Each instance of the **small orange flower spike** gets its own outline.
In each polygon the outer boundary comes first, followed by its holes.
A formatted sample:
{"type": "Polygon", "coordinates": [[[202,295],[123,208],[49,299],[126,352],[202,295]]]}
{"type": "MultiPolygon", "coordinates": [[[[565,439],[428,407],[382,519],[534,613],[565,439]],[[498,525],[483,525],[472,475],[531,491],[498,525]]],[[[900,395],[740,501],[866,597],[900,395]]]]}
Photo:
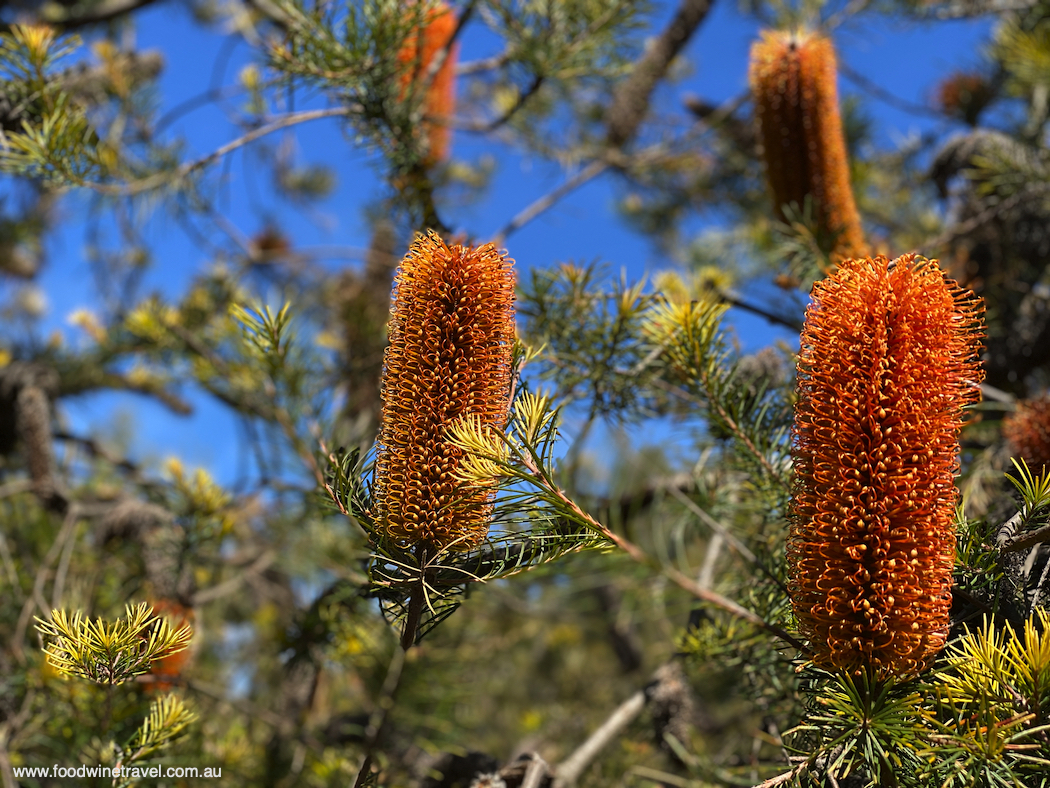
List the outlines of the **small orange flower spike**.
{"type": "Polygon", "coordinates": [[[784,219],[783,206],[795,201],[801,208],[808,194],[812,197],[818,228],[836,235],[835,253],[842,257],[860,255],[864,246],[863,231],[850,184],[849,168],[837,94],[835,54],[830,40],[813,33],[765,31],[751,49],[749,78],[768,179],[778,218],[784,219]]]}
{"type": "Polygon", "coordinates": [[[446,428],[464,416],[480,417],[481,423],[502,431],[507,421],[510,403],[511,359],[515,335],[513,262],[489,244],[477,248],[445,244],[433,231],[416,238],[396,274],[381,385],[382,411],[376,450],[372,516],[379,534],[404,548],[419,545],[431,550],[472,548],[486,538],[493,491],[466,484],[456,477],[463,452],[445,440],[446,428]]]}
{"type": "Polygon", "coordinates": [[[1041,398],[1019,402],[1015,412],[1004,418],[1002,428],[1003,435],[1009,444],[1014,455],[1025,460],[1033,472],[1040,473],[1050,470],[1050,395],[1041,398]]]}
{"type": "MultiPolygon", "coordinates": [[[[413,81],[426,79],[430,65],[438,54],[444,51],[457,27],[456,17],[443,1],[427,14],[427,18],[422,27],[410,35],[398,54],[398,59],[407,68],[401,79],[401,89],[405,92],[413,81]]],[[[458,45],[453,44],[430,84],[427,90],[425,110],[429,120],[425,123],[429,149],[428,159],[431,164],[444,161],[448,158],[450,143],[450,130],[444,121],[455,112],[455,67],[458,56],[458,45]]],[[[417,14],[416,10],[410,4],[408,13],[417,14]]]]}
{"type": "Polygon", "coordinates": [[[978,358],[983,334],[983,303],[944,275],[936,262],[909,254],[890,262],[884,257],[844,261],[834,273],[815,284],[802,333],[798,363],[798,393],[793,434],[794,486],[787,554],[790,595],[801,633],[810,641],[815,664],[827,669],[906,677],[918,674],[944,645],[948,630],[955,545],[954,516],[958,494],[954,486],[964,406],[978,400],[983,371],[978,358]]]}
{"type": "MultiPolygon", "coordinates": [[[[146,686],[150,692],[166,691],[172,688],[173,684],[165,679],[179,678],[189,665],[193,652],[192,648],[188,648],[156,661],[152,664],[151,673],[157,680],[153,683],[146,686]]],[[[173,600],[164,599],[151,603],[154,614],[168,619],[173,629],[177,630],[185,624],[193,625],[195,616],[193,609],[173,600]]]]}

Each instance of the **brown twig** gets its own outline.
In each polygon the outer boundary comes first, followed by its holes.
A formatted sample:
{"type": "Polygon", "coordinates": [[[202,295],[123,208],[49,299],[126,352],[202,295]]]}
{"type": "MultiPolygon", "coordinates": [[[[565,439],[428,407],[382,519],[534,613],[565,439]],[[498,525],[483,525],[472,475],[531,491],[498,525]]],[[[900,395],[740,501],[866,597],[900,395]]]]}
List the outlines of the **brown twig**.
{"type": "Polygon", "coordinates": [[[611,713],[602,725],[589,736],[585,742],[557,767],[553,788],[568,788],[576,783],[585,770],[603,749],[615,738],[642,712],[647,702],[647,696],[645,690],[638,690],[611,713]]]}
{"type": "Polygon", "coordinates": [[[386,725],[403,672],[407,651],[403,648],[396,648],[390,661],[385,678],[365,732],[365,755],[353,787],[360,788],[365,785],[372,766],[374,752],[386,725]]]}
{"type": "Polygon", "coordinates": [[[620,148],[634,137],[648,110],[652,94],[660,80],[665,76],[672,61],[687,43],[706,17],[712,5],[711,0],[682,0],[667,28],[649,44],[629,75],[617,87],[605,116],[607,144],[611,147],[620,148]]]}
{"type": "Polygon", "coordinates": [[[552,191],[535,201],[517,214],[502,228],[493,236],[492,241],[497,247],[502,246],[507,237],[550,208],[561,199],[573,191],[604,172],[610,166],[606,161],[594,160],[552,191]]]}
{"type": "Polygon", "coordinates": [[[288,113],[221,146],[208,155],[182,165],[173,172],[164,172],[122,185],[116,185],[86,182],[82,185],[102,194],[117,196],[131,196],[162,187],[174,180],[180,180],[206,167],[229,154],[265,136],[285,128],[318,119],[347,116],[358,110],[355,104],[329,108],[288,113]]]}
{"type": "Polygon", "coordinates": [[[1017,552],[1041,543],[1050,542],[1050,525],[1047,525],[1033,531],[1017,536],[1003,544],[1000,549],[1005,553],[1017,552]]]}
{"type": "Polygon", "coordinates": [[[643,565],[652,566],[677,585],[696,597],[705,601],[772,634],[806,654],[810,653],[809,648],[782,628],[766,621],[760,616],[712,590],[703,588],[695,581],[672,567],[660,566],[638,546],[623,536],[614,532],[582,510],[565,492],[551,482],[528,457],[523,456],[525,467],[531,472],[537,483],[544,487],[565,505],[579,522],[585,523],[624,551],[633,560],[643,565]]]}

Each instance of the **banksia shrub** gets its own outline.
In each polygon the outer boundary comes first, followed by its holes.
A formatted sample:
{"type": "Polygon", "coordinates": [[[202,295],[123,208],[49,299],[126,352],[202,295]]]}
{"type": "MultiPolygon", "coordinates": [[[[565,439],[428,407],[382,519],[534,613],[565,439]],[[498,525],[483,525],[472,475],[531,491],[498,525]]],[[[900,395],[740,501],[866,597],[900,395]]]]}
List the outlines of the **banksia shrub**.
{"type": "Polygon", "coordinates": [[[835,236],[835,254],[845,257],[860,254],[864,244],[860,220],[850,184],[849,167],[837,95],[835,55],[830,41],[813,33],[766,31],[752,48],[749,77],[768,180],[778,218],[784,221],[783,207],[793,202],[802,207],[807,196],[811,197],[818,229],[835,236]]]}
{"type": "Polygon", "coordinates": [[[1050,395],[1038,399],[1019,402],[1016,411],[1003,420],[1002,432],[1014,456],[1023,459],[1036,473],[1043,469],[1050,470],[1050,395]]]}
{"type": "Polygon", "coordinates": [[[798,394],[793,435],[794,487],[787,555],[790,574],[789,590],[801,633],[810,641],[814,662],[822,668],[904,677],[920,672],[945,644],[948,629],[955,542],[956,473],[964,405],[978,401],[983,308],[979,299],[946,277],[935,262],[908,254],[891,262],[883,258],[844,261],[834,273],[815,284],[803,329],[798,364],[798,394]]]}
{"type": "MultiPolygon", "coordinates": [[[[401,84],[403,91],[407,91],[412,82],[424,84],[433,61],[447,46],[457,26],[456,17],[445,3],[438,3],[435,8],[426,13],[422,26],[410,35],[398,54],[398,60],[406,67],[401,84]]],[[[448,157],[450,137],[450,131],[443,121],[453,115],[455,110],[455,66],[458,55],[458,45],[453,45],[427,88],[425,103],[425,112],[429,119],[425,124],[428,142],[428,160],[432,163],[444,161],[448,157]]],[[[410,5],[408,13],[419,15],[419,10],[410,5]]]]}
{"type": "Polygon", "coordinates": [[[446,244],[432,231],[413,242],[396,275],[381,385],[382,413],[376,452],[372,518],[378,535],[406,548],[418,546],[431,552],[447,548],[460,550],[474,547],[486,537],[493,492],[460,480],[458,470],[464,453],[446,440],[446,428],[464,416],[476,417],[484,425],[501,431],[507,422],[510,400],[511,356],[515,336],[513,262],[489,244],[477,248],[446,244]]]}

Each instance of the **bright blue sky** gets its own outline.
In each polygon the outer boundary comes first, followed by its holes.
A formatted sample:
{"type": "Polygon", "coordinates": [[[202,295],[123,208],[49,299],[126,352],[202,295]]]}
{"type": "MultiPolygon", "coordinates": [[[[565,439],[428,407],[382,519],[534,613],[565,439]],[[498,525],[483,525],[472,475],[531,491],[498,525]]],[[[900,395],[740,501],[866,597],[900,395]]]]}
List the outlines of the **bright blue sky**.
{"type": "MultiPolygon", "coordinates": [[[[338,186],[330,198],[306,211],[255,200],[269,190],[268,175],[244,176],[252,154],[238,153],[227,162],[220,206],[246,236],[261,228],[268,208],[300,247],[324,245],[368,246],[368,233],[361,209],[381,192],[371,158],[348,139],[334,122],[322,121],[294,128],[303,161],[323,162],[335,168],[338,186]]],[[[840,60],[897,97],[927,105],[937,80],[950,71],[976,65],[990,26],[988,21],[956,22],[910,27],[869,18],[835,32],[840,60]]],[[[591,182],[506,241],[521,270],[568,260],[602,259],[615,271],[624,267],[632,280],[666,265],[644,239],[618,222],[613,204],[620,192],[612,175],[591,182]]],[[[78,428],[101,423],[117,408],[130,411],[135,425],[134,454],[139,458],[179,454],[188,465],[202,464],[227,481],[236,474],[239,437],[233,418],[205,397],[194,397],[199,412],[190,420],[182,419],[141,397],[104,395],[69,404],[67,411],[78,428]]],[[[160,82],[161,113],[212,87],[233,84],[252,52],[222,32],[203,32],[182,7],[166,3],[138,15],[138,45],[163,50],[168,65],[160,82]]],[[[745,91],[747,55],[759,27],[738,12],[734,0],[716,0],[715,9],[687,51],[696,68],[682,83],[662,88],[659,99],[669,106],[687,91],[717,102],[745,91]]],[[[497,156],[498,170],[486,198],[445,219],[481,238],[494,232],[518,211],[562,181],[557,167],[461,132],[454,137],[454,156],[470,161],[488,153],[497,156]]],[[[84,249],[83,204],[74,194],[61,203],[62,233],[49,249],[49,265],[40,282],[51,302],[45,330],[64,326],[66,315],[76,307],[91,306],[96,300],[84,249]]],[[[171,217],[159,211],[146,229],[156,257],[144,287],[174,299],[196,271],[209,262],[209,254],[194,245],[171,217]]],[[[222,109],[212,105],[184,115],[170,130],[185,137],[190,156],[202,155],[238,135],[222,109]]],[[[948,127],[941,121],[907,114],[861,93],[865,111],[875,120],[874,144],[889,148],[914,131],[948,127]]],[[[755,349],[790,335],[773,329],[760,319],[733,311],[729,317],[746,349],[755,349]]],[[[493,54],[493,38],[476,22],[464,32],[462,60],[493,54]]],[[[855,85],[840,79],[842,94],[856,93],[855,85]]],[[[659,3],[662,23],[673,3],[659,3]]],[[[267,143],[276,146],[281,138],[275,134],[267,143]]]]}

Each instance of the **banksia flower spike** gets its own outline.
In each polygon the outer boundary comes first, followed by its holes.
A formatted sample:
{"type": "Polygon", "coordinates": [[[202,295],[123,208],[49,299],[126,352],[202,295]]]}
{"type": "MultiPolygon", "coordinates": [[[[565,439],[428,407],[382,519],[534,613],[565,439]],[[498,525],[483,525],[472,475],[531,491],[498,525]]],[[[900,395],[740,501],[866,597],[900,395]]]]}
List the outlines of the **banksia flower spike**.
{"type": "MultiPolygon", "coordinates": [[[[428,76],[430,67],[436,57],[445,50],[457,27],[456,17],[443,1],[426,13],[421,27],[410,35],[398,54],[398,59],[407,69],[402,77],[401,88],[406,92],[413,81],[424,83],[428,76]]],[[[425,125],[428,142],[428,160],[432,164],[447,160],[451,133],[444,121],[453,115],[455,110],[455,67],[458,56],[458,45],[453,44],[427,88],[425,110],[428,120],[425,125]]],[[[409,6],[409,14],[418,15],[419,11],[414,4],[409,6]]]]}
{"type": "Polygon", "coordinates": [[[793,446],[795,479],[787,553],[790,595],[801,633],[810,641],[814,663],[823,668],[902,678],[918,674],[945,644],[948,628],[955,546],[954,519],[957,493],[953,480],[958,468],[958,437],[965,405],[977,401],[983,372],[978,359],[984,307],[979,299],[946,277],[935,262],[908,254],[891,262],[884,258],[845,260],[833,274],[815,284],[801,337],[793,446]]]}
{"type": "Polygon", "coordinates": [[[1002,427],[1003,435],[1015,456],[1024,460],[1034,472],[1039,473],[1050,469],[1050,395],[1037,399],[1019,402],[1016,411],[1005,418],[1002,427]]]}
{"type": "Polygon", "coordinates": [[[376,451],[372,517],[378,535],[404,548],[419,547],[431,554],[445,548],[464,550],[474,547],[486,537],[493,491],[461,481],[458,472],[464,453],[446,440],[446,429],[464,416],[475,417],[485,426],[502,431],[509,413],[512,347],[515,339],[513,262],[489,244],[477,248],[446,244],[432,231],[414,242],[396,274],[381,385],[382,413],[376,451]]]}
{"type": "MultiPolygon", "coordinates": [[[[180,678],[190,664],[193,653],[192,647],[168,655],[152,663],[151,672],[157,681],[147,686],[150,691],[157,692],[167,691],[174,686],[170,680],[180,678]]],[[[194,610],[177,601],[169,599],[161,599],[150,604],[155,615],[167,618],[173,630],[178,630],[185,626],[193,626],[195,617],[194,610]]]]}
{"type": "Polygon", "coordinates": [[[783,206],[793,202],[802,207],[807,196],[811,196],[818,228],[836,237],[835,254],[847,257],[861,254],[864,242],[860,219],[850,185],[849,168],[837,94],[835,53],[829,40],[814,33],[766,31],[751,49],[749,77],[768,180],[778,218],[784,220],[783,206]]]}

